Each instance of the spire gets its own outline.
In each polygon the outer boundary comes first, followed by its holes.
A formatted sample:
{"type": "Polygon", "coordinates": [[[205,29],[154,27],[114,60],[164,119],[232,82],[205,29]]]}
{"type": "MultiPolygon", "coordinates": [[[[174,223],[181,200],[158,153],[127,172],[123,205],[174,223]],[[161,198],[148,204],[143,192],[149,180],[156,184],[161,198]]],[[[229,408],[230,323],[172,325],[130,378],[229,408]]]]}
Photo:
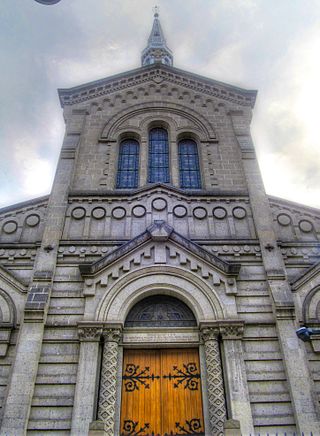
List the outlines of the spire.
{"type": "Polygon", "coordinates": [[[143,50],[141,58],[142,66],[152,64],[158,62],[168,65],[173,66],[173,56],[171,50],[167,46],[166,42],[160,22],[159,17],[158,9],[159,8],[155,7],[154,20],[152,29],[148,41],[147,47],[143,50]]]}

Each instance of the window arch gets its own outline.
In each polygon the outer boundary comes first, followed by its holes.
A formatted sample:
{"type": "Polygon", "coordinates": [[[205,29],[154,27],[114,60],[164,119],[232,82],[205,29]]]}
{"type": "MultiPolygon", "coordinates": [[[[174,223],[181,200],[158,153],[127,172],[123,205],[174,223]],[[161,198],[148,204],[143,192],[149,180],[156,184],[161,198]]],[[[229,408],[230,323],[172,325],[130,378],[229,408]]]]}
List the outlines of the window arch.
{"type": "Polygon", "coordinates": [[[134,305],[129,312],[125,322],[125,327],[187,327],[196,326],[197,324],[194,314],[186,304],[174,297],[163,295],[155,295],[146,298],[134,305]]]}
{"type": "Polygon", "coordinates": [[[197,146],[196,142],[190,139],[183,139],[178,143],[179,165],[180,183],[180,187],[186,189],[201,189],[201,181],[199,161],[197,146]]]}
{"type": "Polygon", "coordinates": [[[170,179],[169,174],[169,151],[168,134],[166,130],[162,128],[152,128],[149,133],[149,183],[156,183],[158,182],[163,183],[169,183],[170,179]]]}
{"type": "Polygon", "coordinates": [[[120,145],[118,165],[117,182],[116,187],[119,188],[130,189],[138,187],[139,163],[139,144],[137,140],[131,139],[127,139],[122,141],[120,145]]]}

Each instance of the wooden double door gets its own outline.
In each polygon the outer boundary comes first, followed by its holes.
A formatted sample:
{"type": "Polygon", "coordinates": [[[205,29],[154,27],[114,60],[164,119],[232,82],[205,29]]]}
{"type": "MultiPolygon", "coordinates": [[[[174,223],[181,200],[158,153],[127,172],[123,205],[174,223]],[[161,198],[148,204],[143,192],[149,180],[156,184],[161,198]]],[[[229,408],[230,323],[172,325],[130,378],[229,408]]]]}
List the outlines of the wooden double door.
{"type": "Polygon", "coordinates": [[[122,383],[122,398],[120,432],[121,436],[156,436],[205,435],[204,428],[199,357],[198,349],[157,349],[155,350],[125,350],[124,355],[122,383]]]}

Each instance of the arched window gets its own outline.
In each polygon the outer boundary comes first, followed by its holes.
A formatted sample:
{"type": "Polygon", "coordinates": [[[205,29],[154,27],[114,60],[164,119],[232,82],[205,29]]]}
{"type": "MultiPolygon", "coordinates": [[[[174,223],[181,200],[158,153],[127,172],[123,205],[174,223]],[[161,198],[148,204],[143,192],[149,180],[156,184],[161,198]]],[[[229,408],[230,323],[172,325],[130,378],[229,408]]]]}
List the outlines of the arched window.
{"type": "Polygon", "coordinates": [[[137,303],[129,312],[125,322],[125,327],[183,327],[196,326],[197,323],[193,313],[187,305],[181,301],[173,297],[164,295],[157,295],[148,297],[137,303]]]}
{"type": "Polygon", "coordinates": [[[159,182],[164,183],[169,183],[170,179],[169,174],[169,153],[168,134],[166,130],[162,128],[153,128],[149,134],[149,183],[155,183],[159,182]]]}
{"type": "Polygon", "coordinates": [[[180,187],[186,189],[201,189],[201,182],[199,161],[197,148],[197,144],[193,140],[189,139],[185,139],[180,141],[178,146],[179,160],[180,187]]]}
{"type": "Polygon", "coordinates": [[[116,187],[119,188],[129,189],[138,187],[139,160],[139,144],[136,140],[132,139],[127,139],[121,142],[120,147],[118,165],[117,182],[116,187]]]}

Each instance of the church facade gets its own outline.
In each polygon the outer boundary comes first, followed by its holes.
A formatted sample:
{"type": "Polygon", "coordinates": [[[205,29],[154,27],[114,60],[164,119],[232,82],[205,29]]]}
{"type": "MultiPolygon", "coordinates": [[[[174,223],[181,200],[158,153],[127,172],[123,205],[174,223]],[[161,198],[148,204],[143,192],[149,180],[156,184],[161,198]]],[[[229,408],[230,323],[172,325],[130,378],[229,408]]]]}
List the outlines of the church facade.
{"type": "Polygon", "coordinates": [[[276,435],[320,435],[320,336],[314,335],[309,342],[301,342],[295,334],[298,326],[320,327],[320,210],[265,195],[250,131],[250,123],[257,93],[176,69],[156,12],[148,45],[142,53],[142,66],[138,69],[59,92],[66,125],[66,130],[51,195],[0,209],[0,434],[13,436],[28,435],[177,435],[276,435]]]}

